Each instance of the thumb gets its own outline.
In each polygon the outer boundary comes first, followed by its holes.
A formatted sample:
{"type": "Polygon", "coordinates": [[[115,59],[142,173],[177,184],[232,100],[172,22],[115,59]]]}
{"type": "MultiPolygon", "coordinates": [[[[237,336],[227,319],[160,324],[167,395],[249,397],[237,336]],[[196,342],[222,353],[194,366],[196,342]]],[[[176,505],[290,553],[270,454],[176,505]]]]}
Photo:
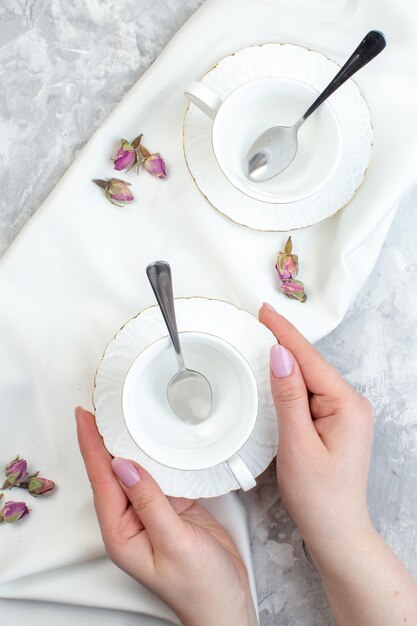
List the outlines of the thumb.
{"type": "Polygon", "coordinates": [[[112,460],[112,467],[124,490],[132,506],[148,533],[149,539],[154,546],[176,545],[180,533],[183,528],[183,523],[154,479],[146,470],[131,460],[117,457],[112,460]]]}
{"type": "Polygon", "coordinates": [[[317,437],[317,433],[312,421],[307,390],[300,368],[292,353],[283,346],[278,344],[273,346],[270,351],[270,367],[271,389],[277,413],[280,446],[287,442],[292,445],[308,437],[317,437]]]}

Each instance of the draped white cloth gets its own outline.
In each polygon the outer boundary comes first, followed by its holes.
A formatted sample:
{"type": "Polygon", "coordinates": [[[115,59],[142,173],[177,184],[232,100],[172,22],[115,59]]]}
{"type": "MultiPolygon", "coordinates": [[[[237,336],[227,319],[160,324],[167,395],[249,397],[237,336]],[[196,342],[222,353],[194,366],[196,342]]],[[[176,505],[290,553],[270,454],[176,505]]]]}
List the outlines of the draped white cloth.
{"type": "MultiPolygon", "coordinates": [[[[111,624],[154,624],[177,623],[171,611],[107,560],[93,509],[91,493],[77,446],[73,414],[75,404],[90,407],[94,373],[106,345],[123,323],[154,301],[143,270],[147,263],[161,257],[172,263],[177,296],[201,295],[226,300],[255,313],[262,301],[270,301],[314,342],[337,326],[372,268],[400,199],[417,180],[417,125],[412,123],[417,107],[417,14],[413,0],[394,4],[384,0],[207,0],[172,40],[163,53],[114,110],[4,256],[0,264],[0,407],[0,464],[5,464],[17,453],[31,461],[31,468],[57,481],[58,492],[43,501],[31,500],[31,516],[19,524],[0,526],[0,605],[3,619],[13,616],[13,624],[25,624],[29,609],[31,623],[107,623],[101,609],[112,609],[111,624]],[[355,77],[372,113],[374,132],[374,154],[363,184],[347,207],[325,222],[296,233],[297,251],[306,259],[301,276],[308,288],[309,300],[303,305],[279,295],[273,266],[276,253],[284,242],[283,234],[258,232],[236,225],[214,210],[196,189],[185,165],[181,142],[181,127],[186,103],[182,92],[189,82],[200,77],[222,57],[249,44],[271,41],[298,43],[321,52],[342,64],[367,31],[377,27],[387,34],[388,49],[355,77]],[[138,201],[122,210],[109,204],[90,180],[112,176],[109,155],[120,137],[132,138],[143,131],[148,147],[162,151],[170,174],[164,182],[143,174],[136,179],[130,175],[138,201]],[[18,600],[39,600],[36,606],[18,600]],[[141,614],[132,617],[123,611],[141,614]]],[[[251,568],[245,512],[234,494],[209,503],[232,533],[251,568]]],[[[21,494],[15,490],[4,498],[16,499],[21,494]]]]}

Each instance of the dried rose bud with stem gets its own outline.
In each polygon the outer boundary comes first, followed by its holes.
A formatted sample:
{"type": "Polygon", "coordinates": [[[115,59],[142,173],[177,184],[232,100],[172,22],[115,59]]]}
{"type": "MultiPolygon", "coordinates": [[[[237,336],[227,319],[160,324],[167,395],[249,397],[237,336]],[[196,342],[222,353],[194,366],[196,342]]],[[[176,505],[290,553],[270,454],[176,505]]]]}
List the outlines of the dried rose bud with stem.
{"type": "Polygon", "coordinates": [[[294,279],[298,272],[299,267],[298,262],[298,256],[292,253],[292,240],[289,236],[285,245],[284,252],[280,251],[278,255],[276,265],[275,267],[281,282],[280,290],[290,299],[295,299],[301,302],[305,302],[307,298],[305,291],[304,284],[300,281],[294,279]]]}
{"type": "Polygon", "coordinates": [[[152,153],[141,143],[143,134],[140,134],[132,143],[132,145],[136,151],[138,170],[139,172],[139,165],[142,164],[145,170],[152,175],[161,178],[166,178],[166,166],[164,161],[159,153],[152,153]]]}
{"type": "Polygon", "coordinates": [[[126,170],[126,173],[134,166],[137,160],[137,155],[135,147],[128,141],[121,138],[119,146],[116,151],[112,158],[114,165],[114,169],[119,171],[126,170]]]}
{"type": "Polygon", "coordinates": [[[30,477],[27,483],[27,488],[30,494],[36,497],[49,493],[55,489],[55,483],[48,479],[39,476],[39,471],[36,474],[30,477]]]}
{"type": "Polygon", "coordinates": [[[21,482],[25,480],[27,476],[27,463],[25,459],[20,459],[18,454],[17,457],[13,460],[5,467],[5,471],[6,479],[2,487],[4,489],[15,486],[19,486],[21,482]]]}
{"type": "Polygon", "coordinates": [[[111,178],[107,180],[97,179],[93,179],[93,182],[104,190],[106,196],[109,201],[117,206],[124,206],[131,203],[134,199],[133,193],[129,190],[130,183],[116,178],[111,178]]]}
{"type": "Polygon", "coordinates": [[[14,523],[22,518],[27,515],[30,511],[27,506],[25,502],[15,502],[9,501],[4,504],[4,506],[0,512],[0,522],[14,523]]]}

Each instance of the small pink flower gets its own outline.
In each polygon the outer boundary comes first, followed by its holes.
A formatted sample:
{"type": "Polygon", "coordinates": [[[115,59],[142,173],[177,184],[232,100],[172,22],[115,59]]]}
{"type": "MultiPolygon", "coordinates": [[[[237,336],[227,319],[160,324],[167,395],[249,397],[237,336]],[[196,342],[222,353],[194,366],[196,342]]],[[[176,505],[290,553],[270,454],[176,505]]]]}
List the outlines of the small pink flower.
{"type": "Polygon", "coordinates": [[[161,178],[166,178],[166,168],[164,160],[163,160],[158,152],[149,156],[144,159],[143,164],[146,171],[152,175],[161,178]]]}
{"type": "Polygon", "coordinates": [[[143,165],[145,170],[152,175],[161,178],[166,178],[166,166],[164,161],[160,155],[160,153],[151,154],[141,143],[142,134],[133,142],[136,148],[138,159],[143,165]]]}
{"type": "Polygon", "coordinates": [[[112,178],[107,180],[95,179],[92,181],[103,189],[108,200],[118,206],[124,206],[131,203],[135,198],[129,189],[130,183],[116,178],[112,178]]]}
{"type": "Polygon", "coordinates": [[[28,484],[28,490],[30,494],[34,496],[38,496],[43,495],[52,491],[55,487],[55,483],[48,479],[41,477],[40,478],[37,474],[30,477],[28,484]]]}
{"type": "Polygon", "coordinates": [[[307,297],[305,293],[304,286],[302,282],[294,278],[298,273],[298,256],[292,253],[292,244],[291,237],[289,237],[285,245],[284,252],[280,251],[277,258],[277,262],[275,267],[281,283],[280,290],[288,297],[302,302],[306,301],[307,297]]]}
{"type": "Polygon", "coordinates": [[[118,148],[112,159],[114,163],[114,169],[119,171],[124,170],[128,171],[135,163],[137,158],[136,151],[134,147],[131,143],[126,140],[122,139],[118,148]]]}
{"type": "Polygon", "coordinates": [[[280,289],[285,295],[291,299],[295,299],[301,302],[305,302],[307,298],[304,290],[304,286],[302,282],[294,279],[283,280],[280,289]]]}
{"type": "Polygon", "coordinates": [[[7,465],[5,469],[6,479],[2,487],[4,489],[8,487],[17,486],[22,482],[23,482],[27,475],[27,463],[25,459],[20,459],[18,455],[16,458],[7,465]]]}
{"type": "Polygon", "coordinates": [[[279,252],[277,259],[276,269],[278,273],[281,280],[286,279],[293,278],[297,275],[298,271],[298,256],[293,254],[292,253],[292,242],[290,236],[287,241],[283,252],[279,252]]]}
{"type": "Polygon", "coordinates": [[[29,510],[27,506],[24,502],[19,502],[7,501],[0,513],[0,522],[4,521],[8,523],[12,523],[17,521],[22,518],[26,515],[29,514],[29,510]]]}
{"type": "Polygon", "coordinates": [[[283,258],[281,262],[281,267],[279,267],[277,262],[276,269],[281,280],[289,279],[297,275],[298,271],[297,263],[294,258],[295,255],[283,255],[283,258]]]}

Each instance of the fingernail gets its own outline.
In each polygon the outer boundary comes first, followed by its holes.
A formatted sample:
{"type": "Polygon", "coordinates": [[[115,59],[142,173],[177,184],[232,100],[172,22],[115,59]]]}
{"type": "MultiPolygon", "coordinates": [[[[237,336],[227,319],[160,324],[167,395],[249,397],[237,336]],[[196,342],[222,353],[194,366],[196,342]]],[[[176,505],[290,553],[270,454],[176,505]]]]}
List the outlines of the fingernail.
{"type": "Polygon", "coordinates": [[[140,480],[140,475],[137,469],[133,463],[126,459],[117,457],[112,460],[112,464],[113,470],[118,478],[125,486],[129,488],[135,486],[140,480]]]}
{"type": "Polygon", "coordinates": [[[271,305],[268,303],[264,302],[263,305],[265,307],[271,311],[275,313],[277,313],[276,309],[271,305]]]}
{"type": "Polygon", "coordinates": [[[74,411],[74,414],[76,419],[78,418],[78,414],[80,410],[83,410],[81,406],[77,406],[74,411]]]}
{"type": "Polygon", "coordinates": [[[280,345],[274,345],[270,351],[270,363],[273,374],[275,378],[283,378],[290,375],[293,370],[293,358],[291,354],[284,346],[280,345]]]}

